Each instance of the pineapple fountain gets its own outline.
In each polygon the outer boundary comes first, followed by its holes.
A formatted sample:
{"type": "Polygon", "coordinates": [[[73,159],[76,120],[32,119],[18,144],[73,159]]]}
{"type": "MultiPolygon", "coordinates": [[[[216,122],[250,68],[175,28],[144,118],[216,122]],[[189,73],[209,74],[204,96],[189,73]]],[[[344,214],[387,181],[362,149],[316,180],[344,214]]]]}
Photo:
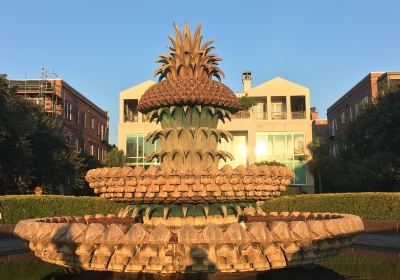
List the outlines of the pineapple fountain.
{"type": "Polygon", "coordinates": [[[356,234],[363,230],[362,220],[357,216],[345,214],[325,213],[276,212],[264,213],[256,203],[278,196],[290,183],[293,174],[287,167],[267,166],[240,166],[234,169],[228,165],[218,169],[219,160],[233,159],[231,154],[216,149],[221,139],[232,140],[230,133],[217,128],[218,122],[230,120],[232,114],[239,110],[239,101],[230,89],[218,81],[224,74],[217,66],[220,58],[212,53],[211,40],[201,46],[200,24],[192,36],[186,23],[182,34],[175,24],[176,38],[169,37],[172,43],[169,55],[161,55],[159,61],[161,65],[154,74],[159,75],[159,82],[148,89],[141,98],[138,108],[150,122],[155,121],[161,124],[161,129],[148,133],[148,141],[160,141],[161,149],[148,155],[147,160],[159,159],[160,167],[152,166],[146,170],[142,167],[102,168],[88,171],[86,179],[95,192],[107,199],[132,203],[117,215],[87,215],[83,217],[70,216],[30,219],[19,222],[14,230],[16,234],[29,241],[29,246],[40,259],[63,266],[106,271],[164,273],[189,272],[235,272],[262,271],[312,263],[341,252],[345,247],[351,244],[356,234]],[[244,215],[255,222],[239,222],[244,215]]]}

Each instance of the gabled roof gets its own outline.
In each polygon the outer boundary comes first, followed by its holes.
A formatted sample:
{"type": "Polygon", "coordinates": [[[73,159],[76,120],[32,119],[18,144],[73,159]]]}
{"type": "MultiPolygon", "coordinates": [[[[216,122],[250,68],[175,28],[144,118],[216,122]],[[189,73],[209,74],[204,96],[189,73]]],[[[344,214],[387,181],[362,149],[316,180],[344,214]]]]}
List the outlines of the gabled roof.
{"type": "Polygon", "coordinates": [[[249,96],[274,96],[295,95],[305,95],[309,93],[309,89],[305,87],[280,77],[276,77],[255,87],[250,89],[248,93],[249,96]]]}
{"type": "Polygon", "coordinates": [[[127,89],[120,92],[120,98],[127,99],[140,99],[144,92],[153,85],[155,84],[155,82],[151,80],[148,80],[132,87],[127,89]]]}

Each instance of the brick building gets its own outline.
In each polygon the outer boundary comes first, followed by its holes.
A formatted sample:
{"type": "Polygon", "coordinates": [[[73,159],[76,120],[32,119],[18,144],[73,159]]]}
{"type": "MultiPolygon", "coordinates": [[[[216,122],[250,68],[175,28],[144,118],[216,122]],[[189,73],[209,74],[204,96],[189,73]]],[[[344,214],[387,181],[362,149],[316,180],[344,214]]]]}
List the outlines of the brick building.
{"type": "Polygon", "coordinates": [[[328,124],[328,130],[329,136],[332,141],[332,154],[336,155],[339,150],[338,140],[340,140],[343,134],[347,122],[354,118],[359,112],[362,106],[370,102],[373,102],[377,96],[379,92],[383,92],[388,88],[396,87],[400,86],[400,72],[372,72],[369,73],[344,95],[328,108],[327,112],[328,124]]]}
{"type": "Polygon", "coordinates": [[[108,113],[100,108],[88,99],[62,79],[47,79],[31,80],[9,80],[9,87],[16,87],[16,92],[35,103],[42,106],[46,113],[62,117],[65,129],[69,135],[71,142],[75,147],[77,151],[84,152],[93,156],[100,161],[103,161],[108,143],[109,121],[108,113]]]}
{"type": "Polygon", "coordinates": [[[317,112],[315,107],[312,107],[310,111],[311,111],[312,129],[312,139],[318,139],[316,138],[326,139],[328,136],[328,122],[326,118],[324,119],[318,118],[318,112],[317,112]]]}

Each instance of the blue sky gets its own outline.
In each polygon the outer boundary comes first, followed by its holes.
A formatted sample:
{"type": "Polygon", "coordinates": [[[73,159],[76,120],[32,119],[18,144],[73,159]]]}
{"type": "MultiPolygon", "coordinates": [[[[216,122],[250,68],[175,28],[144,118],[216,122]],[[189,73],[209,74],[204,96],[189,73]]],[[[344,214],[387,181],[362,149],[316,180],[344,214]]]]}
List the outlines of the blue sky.
{"type": "Polygon", "coordinates": [[[175,20],[182,28],[185,19],[193,29],[201,20],[204,39],[216,39],[216,53],[225,60],[220,64],[227,78],[222,81],[235,91],[241,90],[241,71],[249,70],[253,71],[253,85],[257,85],[276,76],[280,76],[310,88],[312,106],[316,106],[321,115],[325,116],[328,107],[369,72],[400,70],[400,47],[399,21],[400,1],[337,0],[333,1],[283,1],[172,1],[25,1],[1,1],[0,73],[6,73],[11,78],[35,78],[39,78],[41,66],[53,70],[75,88],[105,110],[109,111],[111,119],[110,142],[117,143],[118,99],[120,91],[151,78],[156,66],[154,62],[157,54],[164,53],[169,42],[167,35],[173,34],[172,24],[175,20]]]}

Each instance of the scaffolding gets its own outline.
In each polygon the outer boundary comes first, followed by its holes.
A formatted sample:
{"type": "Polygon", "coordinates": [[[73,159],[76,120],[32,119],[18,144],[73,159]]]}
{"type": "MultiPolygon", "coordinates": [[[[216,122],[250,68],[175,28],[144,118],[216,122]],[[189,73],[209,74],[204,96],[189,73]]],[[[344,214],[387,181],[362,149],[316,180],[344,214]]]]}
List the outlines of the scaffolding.
{"type": "Polygon", "coordinates": [[[10,88],[15,86],[17,94],[23,95],[26,99],[42,107],[44,111],[52,115],[58,115],[62,112],[57,111],[57,104],[62,101],[57,92],[57,85],[54,80],[58,75],[53,71],[49,72],[43,67],[41,71],[40,79],[27,79],[26,76],[24,80],[9,80],[9,84],[10,88]]]}

